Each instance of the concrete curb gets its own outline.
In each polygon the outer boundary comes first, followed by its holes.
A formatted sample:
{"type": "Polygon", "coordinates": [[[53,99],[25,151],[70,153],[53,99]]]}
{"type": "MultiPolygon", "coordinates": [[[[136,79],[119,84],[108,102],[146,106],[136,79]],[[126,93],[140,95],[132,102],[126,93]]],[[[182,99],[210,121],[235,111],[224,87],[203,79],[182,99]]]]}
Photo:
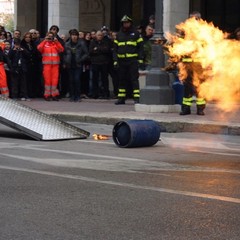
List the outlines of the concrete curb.
{"type": "MultiPolygon", "coordinates": [[[[236,125],[232,124],[230,125],[219,123],[212,121],[205,122],[201,123],[188,121],[188,122],[160,120],[158,119],[151,119],[161,124],[162,130],[170,133],[185,132],[192,132],[209,133],[213,134],[234,135],[240,135],[240,125],[236,125]]],[[[88,114],[58,113],[53,113],[49,113],[49,114],[60,119],[64,121],[77,122],[97,123],[100,124],[114,125],[120,121],[126,121],[132,119],[145,119],[143,118],[138,118],[137,116],[126,118],[115,116],[117,117],[108,117],[99,115],[99,116],[88,114]]]]}

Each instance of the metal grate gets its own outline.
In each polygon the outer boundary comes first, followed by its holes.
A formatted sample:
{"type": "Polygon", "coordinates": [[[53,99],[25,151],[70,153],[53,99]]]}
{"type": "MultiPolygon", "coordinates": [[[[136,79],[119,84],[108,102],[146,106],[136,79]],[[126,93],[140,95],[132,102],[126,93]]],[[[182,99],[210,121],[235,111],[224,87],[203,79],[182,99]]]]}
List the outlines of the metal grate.
{"type": "Polygon", "coordinates": [[[82,138],[86,138],[91,134],[86,131],[67,123],[49,115],[31,108],[13,100],[1,97],[0,98],[0,122],[15,129],[20,131],[33,138],[39,140],[61,140],[82,138]]]}

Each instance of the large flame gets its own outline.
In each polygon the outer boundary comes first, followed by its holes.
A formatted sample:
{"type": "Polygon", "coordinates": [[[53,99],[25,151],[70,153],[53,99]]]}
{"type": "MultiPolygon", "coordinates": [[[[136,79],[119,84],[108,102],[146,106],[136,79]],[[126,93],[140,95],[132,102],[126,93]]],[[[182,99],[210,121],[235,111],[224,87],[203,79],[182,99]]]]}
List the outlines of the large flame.
{"type": "Polygon", "coordinates": [[[193,69],[193,82],[197,89],[198,89],[199,95],[209,101],[216,101],[221,109],[228,111],[231,111],[236,106],[240,99],[240,41],[227,39],[228,35],[217,28],[212,23],[208,23],[202,19],[198,20],[194,18],[190,18],[176,26],[178,34],[172,35],[167,33],[167,40],[171,43],[168,47],[169,56],[172,61],[179,62],[179,75],[180,79],[184,79],[188,73],[186,69],[187,64],[181,63],[181,59],[186,56],[192,58],[194,62],[198,62],[200,67],[197,69],[193,69]]]}

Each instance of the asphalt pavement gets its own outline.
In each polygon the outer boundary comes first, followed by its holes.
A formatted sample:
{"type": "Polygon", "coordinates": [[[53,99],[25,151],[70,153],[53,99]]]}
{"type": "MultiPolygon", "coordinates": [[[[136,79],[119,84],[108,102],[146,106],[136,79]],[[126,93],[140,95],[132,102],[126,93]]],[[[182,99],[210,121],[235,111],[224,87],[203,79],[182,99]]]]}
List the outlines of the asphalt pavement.
{"type": "MultiPolygon", "coordinates": [[[[204,117],[196,114],[196,106],[192,105],[192,114],[190,115],[180,116],[178,111],[172,112],[159,112],[144,110],[150,108],[145,108],[146,106],[142,104],[138,104],[134,105],[131,99],[127,100],[125,105],[115,105],[114,103],[117,99],[82,99],[81,102],[70,102],[68,98],[64,98],[57,101],[48,102],[43,99],[31,99],[31,101],[19,101],[19,102],[32,108],[46,113],[55,116],[64,121],[77,122],[84,122],[105,124],[109,124],[113,125],[120,121],[126,121],[132,119],[143,119],[141,120],[150,119],[156,121],[162,126],[162,131],[173,132],[196,132],[231,135],[240,135],[240,105],[239,103],[231,105],[232,110],[227,112],[219,108],[217,104],[213,103],[207,104],[204,117]]],[[[180,109],[180,105],[175,105],[175,110],[180,109]]]]}

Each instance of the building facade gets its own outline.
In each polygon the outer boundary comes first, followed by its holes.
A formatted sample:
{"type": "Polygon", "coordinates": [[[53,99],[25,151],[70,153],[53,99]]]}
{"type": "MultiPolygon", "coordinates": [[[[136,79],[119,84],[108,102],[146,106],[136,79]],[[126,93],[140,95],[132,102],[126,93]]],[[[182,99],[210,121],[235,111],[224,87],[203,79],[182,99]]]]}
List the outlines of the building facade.
{"type": "MultiPolygon", "coordinates": [[[[14,0],[16,25],[15,27],[23,32],[27,31],[32,28],[37,28],[44,35],[51,25],[59,25],[61,33],[66,34],[70,28],[76,28],[82,31],[89,31],[93,29],[99,29],[101,26],[106,25],[115,31],[119,30],[121,17],[125,14],[130,15],[134,20],[135,25],[145,24],[148,20],[149,16],[155,13],[155,0],[14,0]]],[[[240,0],[158,0],[163,2],[163,31],[174,31],[176,24],[185,20],[191,11],[196,10],[202,13],[202,18],[212,22],[222,30],[230,32],[240,26],[240,0]]]]}

